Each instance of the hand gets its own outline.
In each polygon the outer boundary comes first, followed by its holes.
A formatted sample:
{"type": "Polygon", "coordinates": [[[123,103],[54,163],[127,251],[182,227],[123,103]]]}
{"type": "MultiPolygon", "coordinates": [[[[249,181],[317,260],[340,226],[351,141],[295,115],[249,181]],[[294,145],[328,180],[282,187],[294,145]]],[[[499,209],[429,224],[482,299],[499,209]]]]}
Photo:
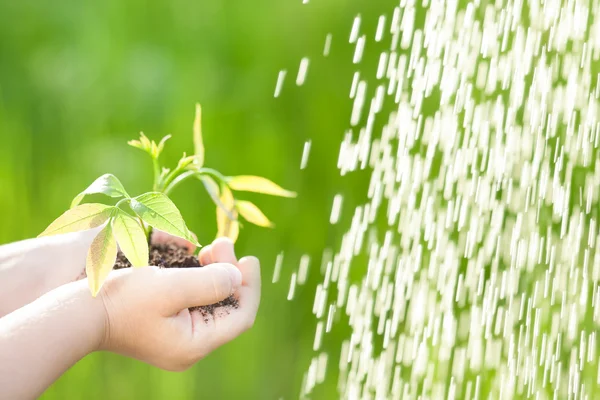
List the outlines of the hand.
{"type": "MultiPolygon", "coordinates": [[[[258,259],[251,257],[236,261],[231,241],[221,239],[201,251],[202,263],[211,265],[202,268],[166,269],[151,267],[118,270],[111,273],[98,297],[90,296],[87,282],[80,280],[62,285],[0,319],[0,398],[36,398],[62,374],[84,356],[96,350],[104,349],[131,356],[169,370],[184,370],[213,350],[252,326],[258,308],[260,293],[260,276],[258,259]],[[187,307],[215,303],[227,297],[233,290],[240,307],[222,313],[207,321],[198,311],[190,312],[187,307]]],[[[31,261],[48,250],[33,240],[3,247],[4,260],[0,258],[0,278],[8,271],[18,271],[23,259],[31,261]],[[36,255],[21,250],[32,248],[36,255]]],[[[41,264],[40,268],[50,269],[52,263],[41,264]]],[[[40,242],[53,248],[57,243],[40,242]]]]}
{"type": "MultiPolygon", "coordinates": [[[[90,246],[100,228],[60,235],[25,240],[0,246],[0,317],[9,313],[31,302],[48,292],[65,284],[85,278],[85,261],[90,246]]],[[[166,243],[171,242],[188,248],[191,253],[195,248],[190,242],[169,235],[162,231],[154,230],[152,237],[152,243],[166,243]]]]}
{"type": "Polygon", "coordinates": [[[255,257],[245,257],[238,262],[230,239],[217,239],[213,244],[203,248],[199,255],[203,268],[179,268],[160,269],[156,267],[147,267],[114,271],[110,274],[99,295],[103,301],[105,312],[105,333],[100,348],[136,358],[167,370],[180,371],[186,369],[215,349],[238,336],[253,325],[260,299],[260,263],[255,257]],[[189,307],[213,304],[226,298],[233,293],[240,305],[206,320],[199,311],[188,311],[189,307]]]}
{"type": "Polygon", "coordinates": [[[0,317],[20,308],[52,290],[67,283],[75,281],[84,270],[87,251],[99,229],[90,230],[62,235],[30,239],[0,246],[0,317]]]}

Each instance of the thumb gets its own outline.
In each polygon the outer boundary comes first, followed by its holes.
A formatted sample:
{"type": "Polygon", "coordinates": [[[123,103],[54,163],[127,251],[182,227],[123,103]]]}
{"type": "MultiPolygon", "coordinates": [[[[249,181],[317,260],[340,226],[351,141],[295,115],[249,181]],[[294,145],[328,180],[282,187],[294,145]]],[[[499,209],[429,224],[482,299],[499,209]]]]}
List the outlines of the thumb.
{"type": "Polygon", "coordinates": [[[173,268],[161,270],[165,274],[162,278],[164,294],[163,298],[169,300],[165,303],[168,316],[176,313],[186,308],[213,304],[225,299],[236,291],[241,285],[242,281],[242,277],[241,273],[237,267],[231,264],[223,263],[216,263],[204,267],[196,268],[173,268]]]}

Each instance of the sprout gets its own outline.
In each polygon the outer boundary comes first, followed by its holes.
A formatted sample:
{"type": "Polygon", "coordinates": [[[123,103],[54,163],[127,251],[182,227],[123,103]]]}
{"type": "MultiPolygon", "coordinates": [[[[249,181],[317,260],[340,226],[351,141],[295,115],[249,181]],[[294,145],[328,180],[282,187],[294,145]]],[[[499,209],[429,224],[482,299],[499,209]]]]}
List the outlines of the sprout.
{"type": "Polygon", "coordinates": [[[130,140],[128,144],[145,152],[151,157],[154,173],[153,190],[135,197],[130,196],[118,178],[110,174],[102,175],[72,200],[71,208],[54,221],[38,236],[47,236],[85,230],[103,226],[91,244],[86,261],[86,271],[92,295],[96,297],[116,260],[119,248],[134,267],[143,267],[149,263],[149,240],[152,229],[158,229],[177,237],[183,238],[196,246],[201,246],[187,226],[179,210],[168,196],[182,182],[190,180],[201,182],[216,206],[218,229],[217,237],[226,236],[236,241],[241,223],[237,220],[240,215],[250,223],[264,227],[273,227],[272,223],[257,206],[250,202],[236,199],[233,191],[247,191],[285,197],[295,197],[296,193],[285,190],[266,178],[254,176],[226,177],[216,170],[204,167],[205,154],[201,128],[201,107],[197,103],[193,131],[194,154],[188,157],[185,152],[174,169],[164,168],[160,162],[160,156],[170,135],[164,136],[158,144],[141,133],[139,140],[130,140]],[[102,194],[118,200],[115,206],[96,203],[80,204],[90,194],[102,194]]]}

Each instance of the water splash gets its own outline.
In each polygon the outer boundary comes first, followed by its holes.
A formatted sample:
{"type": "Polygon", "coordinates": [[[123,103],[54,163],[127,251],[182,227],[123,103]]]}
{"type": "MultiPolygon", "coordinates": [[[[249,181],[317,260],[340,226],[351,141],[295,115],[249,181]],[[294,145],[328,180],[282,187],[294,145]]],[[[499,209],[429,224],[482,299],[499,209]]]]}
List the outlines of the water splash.
{"type": "MultiPolygon", "coordinates": [[[[352,399],[425,398],[593,398],[600,387],[598,329],[600,325],[600,262],[598,218],[600,211],[599,97],[600,91],[600,3],[569,0],[473,2],[404,0],[387,15],[380,15],[374,36],[361,31],[361,15],[355,17],[348,40],[357,46],[350,62],[359,64],[370,42],[389,41],[389,48],[379,54],[376,71],[356,71],[349,90],[353,105],[348,129],[340,146],[338,166],[341,176],[365,169],[372,176],[362,204],[345,203],[343,211],[352,216],[337,249],[325,251],[313,309],[316,320],[313,358],[304,377],[301,397],[308,397],[319,383],[337,378],[339,396],[352,399]],[[341,344],[327,337],[343,325],[352,331],[341,344]],[[332,365],[332,358],[339,361],[337,371],[332,365]],[[367,271],[357,278],[355,271],[367,271]]],[[[333,201],[331,223],[338,223],[342,196],[333,201]]],[[[292,296],[298,274],[294,272],[290,289],[292,296]]]]}

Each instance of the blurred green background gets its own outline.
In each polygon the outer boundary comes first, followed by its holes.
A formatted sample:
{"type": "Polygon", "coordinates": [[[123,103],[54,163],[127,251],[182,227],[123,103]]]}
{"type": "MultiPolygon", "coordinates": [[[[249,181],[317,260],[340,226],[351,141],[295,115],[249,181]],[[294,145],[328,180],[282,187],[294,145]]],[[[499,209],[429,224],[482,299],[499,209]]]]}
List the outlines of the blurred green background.
{"type": "MultiPolygon", "coordinates": [[[[264,0],[229,2],[110,0],[100,2],[0,1],[0,244],[35,236],[68,207],[71,198],[104,172],[116,174],[132,194],[148,190],[152,178],[148,156],[125,145],[142,131],[156,141],[168,133],[174,134],[163,155],[166,164],[175,164],[182,152],[192,150],[191,128],[195,101],[203,104],[203,123],[208,165],[228,174],[260,174],[300,194],[295,200],[249,195],[278,226],[274,231],[248,226],[242,232],[237,247],[238,255],[255,254],[263,263],[263,294],[261,308],[254,328],[184,373],[171,373],[113,354],[94,354],[85,358],[50,388],[43,398],[130,399],[198,398],[247,399],[296,398],[310,359],[316,321],[311,314],[315,285],[298,286],[293,302],[286,301],[290,272],[296,268],[302,253],[313,257],[310,276],[315,282],[322,248],[338,243],[341,233],[328,224],[332,196],[341,191],[349,204],[364,196],[365,173],[340,179],[336,166],[339,143],[348,124],[352,103],[347,96],[355,67],[348,38],[354,15],[361,13],[368,42],[360,69],[372,71],[386,42],[376,45],[373,40],[377,18],[382,12],[389,16],[395,2],[386,0],[312,0],[304,6],[301,0],[264,0]],[[301,57],[311,59],[305,86],[294,85],[301,57]],[[286,253],[280,283],[271,284],[275,255],[286,253]],[[299,170],[303,143],[312,139],[312,147],[307,170],[299,170]],[[288,70],[281,97],[272,98],[278,73],[282,69],[288,70]],[[333,34],[330,56],[322,57],[326,34],[333,34]]],[[[212,241],[216,231],[214,207],[199,185],[181,186],[172,197],[202,244],[212,241]]],[[[315,392],[315,399],[335,397],[335,378],[315,392]]]]}

